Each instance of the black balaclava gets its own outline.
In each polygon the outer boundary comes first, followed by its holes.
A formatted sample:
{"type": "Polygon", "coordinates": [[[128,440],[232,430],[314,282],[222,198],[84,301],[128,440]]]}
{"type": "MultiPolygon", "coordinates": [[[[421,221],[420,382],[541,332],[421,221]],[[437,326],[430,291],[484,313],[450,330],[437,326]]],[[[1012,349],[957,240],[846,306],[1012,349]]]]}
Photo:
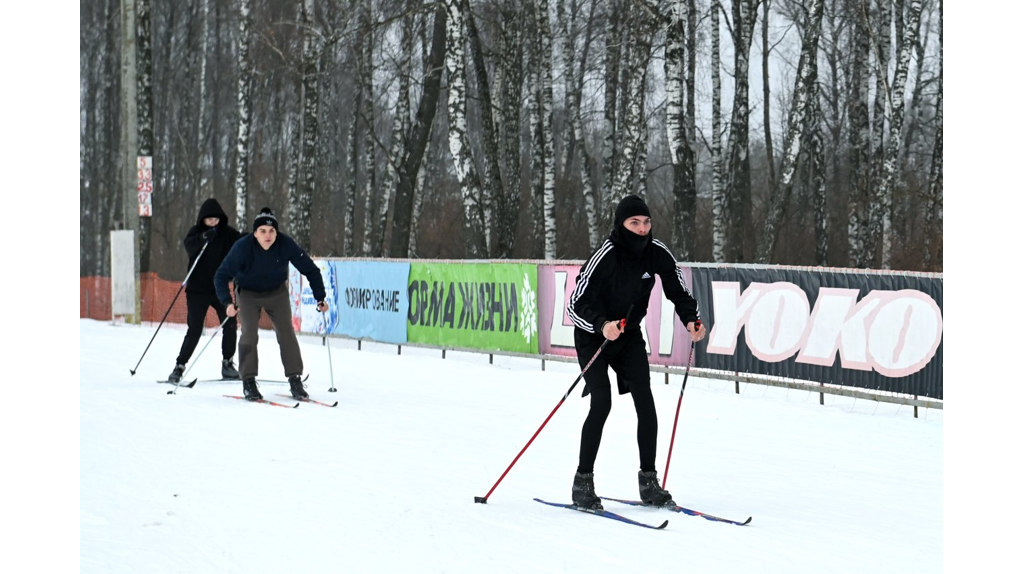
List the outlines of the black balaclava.
{"type": "Polygon", "coordinates": [[[623,198],[619,203],[615,212],[614,227],[609,237],[615,245],[623,249],[631,256],[640,257],[652,242],[652,233],[642,237],[630,231],[623,226],[626,219],[637,215],[650,217],[650,212],[644,200],[636,195],[630,195],[623,198]]]}

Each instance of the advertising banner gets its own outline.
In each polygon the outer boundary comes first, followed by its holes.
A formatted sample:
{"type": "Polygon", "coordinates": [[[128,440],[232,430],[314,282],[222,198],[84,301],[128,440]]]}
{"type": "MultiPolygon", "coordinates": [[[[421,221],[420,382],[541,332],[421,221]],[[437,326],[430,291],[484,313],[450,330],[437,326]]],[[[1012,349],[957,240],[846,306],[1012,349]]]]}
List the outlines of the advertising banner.
{"type": "Polygon", "coordinates": [[[696,292],[709,333],[705,343],[699,344],[697,366],[748,373],[770,375],[942,399],[943,280],[925,275],[817,271],[791,268],[754,269],[723,267],[693,269],[696,292]]]}
{"type": "Polygon", "coordinates": [[[537,353],[537,267],[530,264],[483,264],[413,263],[410,268],[408,286],[408,341],[412,342],[456,347],[529,353],[537,353]]]}
{"type": "Polygon", "coordinates": [[[316,309],[317,302],[307,279],[302,276],[300,302],[301,326],[303,332],[312,333],[335,333],[337,328],[339,315],[338,304],[337,262],[321,259],[312,259],[320,270],[326,292],[326,301],[330,304],[328,312],[322,313],[316,309]]]}
{"type": "Polygon", "coordinates": [[[337,326],[332,332],[355,338],[367,338],[382,342],[397,343],[407,343],[407,316],[409,309],[409,301],[406,295],[409,282],[410,264],[405,262],[387,262],[335,261],[337,284],[337,302],[331,304],[339,310],[340,316],[337,326]]]}
{"type": "MultiPolygon", "coordinates": [[[[538,270],[540,301],[540,332],[539,351],[544,354],[576,356],[573,339],[574,326],[568,316],[566,303],[575,288],[581,265],[541,265],[538,270]]],[[[673,304],[665,298],[660,276],[656,276],[654,288],[651,294],[647,315],[641,323],[641,331],[646,342],[650,364],[670,366],[685,366],[689,349],[689,336],[677,315],[673,304]]],[[[691,269],[682,267],[684,278],[688,285],[692,285],[691,269]]]]}

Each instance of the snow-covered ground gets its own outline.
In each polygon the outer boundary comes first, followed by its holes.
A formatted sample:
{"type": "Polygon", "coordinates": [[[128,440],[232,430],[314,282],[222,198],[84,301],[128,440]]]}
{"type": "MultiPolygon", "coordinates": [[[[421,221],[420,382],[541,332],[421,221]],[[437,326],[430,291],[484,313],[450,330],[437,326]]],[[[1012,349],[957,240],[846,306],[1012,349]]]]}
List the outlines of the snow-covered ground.
{"type": "MultiPolygon", "coordinates": [[[[332,339],[330,351],[312,337],[301,338],[312,398],[341,402],[335,409],[306,404],[291,410],[220,397],[240,393],[240,383],[202,383],[168,396],[169,386],[154,383],[168,374],[184,333],[180,326],[164,325],[133,378],[130,373],[156,328],[80,320],[80,569],[89,573],[366,572],[618,572],[635,570],[737,573],[940,572],[943,568],[943,411],[923,410],[915,420],[913,408],[826,395],[824,407],[815,394],[745,384],[736,395],[732,383],[690,378],[685,394],[666,486],[680,505],[730,518],[754,517],[750,526],[740,527],[663,511],[606,503],[606,508],[648,523],[670,520],[667,530],[655,531],[538,504],[532,498],[569,502],[581,426],[589,404],[578,386],[483,506],[472,499],[485,495],[565,393],[578,372],[571,364],[515,359],[451,352],[442,360],[439,351],[371,344],[332,339]],[[337,393],[328,393],[332,360],[337,393]]],[[[595,470],[598,494],[635,499],[638,464],[634,413],[629,396],[615,396],[595,470]]],[[[660,423],[658,465],[662,475],[682,378],[654,376],[660,423]]],[[[284,378],[273,332],[260,333],[261,377],[284,378]]],[[[190,376],[219,376],[219,338],[200,357],[190,376]]],[[[264,383],[264,396],[288,392],[285,384],[264,383]]]]}

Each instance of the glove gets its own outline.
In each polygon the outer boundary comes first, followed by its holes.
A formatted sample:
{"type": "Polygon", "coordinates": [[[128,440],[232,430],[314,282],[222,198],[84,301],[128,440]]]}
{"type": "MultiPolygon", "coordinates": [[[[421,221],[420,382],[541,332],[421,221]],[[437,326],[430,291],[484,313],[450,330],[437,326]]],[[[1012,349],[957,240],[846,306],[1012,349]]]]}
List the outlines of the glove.
{"type": "Polygon", "coordinates": [[[215,237],[217,233],[217,228],[213,227],[203,232],[201,236],[204,241],[208,241],[215,237]]]}
{"type": "Polygon", "coordinates": [[[329,306],[327,302],[325,301],[319,301],[317,304],[317,311],[322,312],[324,312],[328,310],[329,306]]]}

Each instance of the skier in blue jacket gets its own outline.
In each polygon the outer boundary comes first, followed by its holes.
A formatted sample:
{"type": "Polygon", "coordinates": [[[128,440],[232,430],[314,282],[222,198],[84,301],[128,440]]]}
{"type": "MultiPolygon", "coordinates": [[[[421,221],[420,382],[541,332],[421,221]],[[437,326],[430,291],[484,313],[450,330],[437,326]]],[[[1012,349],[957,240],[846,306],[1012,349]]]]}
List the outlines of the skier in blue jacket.
{"type": "Polygon", "coordinates": [[[218,298],[225,305],[227,314],[233,317],[237,315],[241,331],[238,347],[240,375],[243,381],[243,392],[247,400],[262,400],[256,381],[258,373],[258,323],[261,309],[265,310],[273,325],[280,348],[282,362],[290,385],[291,394],[297,399],[309,398],[302,382],[303,363],[299,346],[291,321],[291,306],[288,289],[289,262],[309,280],[320,313],[328,310],[325,287],[318,267],[301,247],[290,237],[278,231],[278,220],[269,208],[264,207],[253,221],[253,233],[242,237],[235,244],[216,272],[214,282],[218,298]],[[234,280],[234,302],[227,283],[234,280]]]}

